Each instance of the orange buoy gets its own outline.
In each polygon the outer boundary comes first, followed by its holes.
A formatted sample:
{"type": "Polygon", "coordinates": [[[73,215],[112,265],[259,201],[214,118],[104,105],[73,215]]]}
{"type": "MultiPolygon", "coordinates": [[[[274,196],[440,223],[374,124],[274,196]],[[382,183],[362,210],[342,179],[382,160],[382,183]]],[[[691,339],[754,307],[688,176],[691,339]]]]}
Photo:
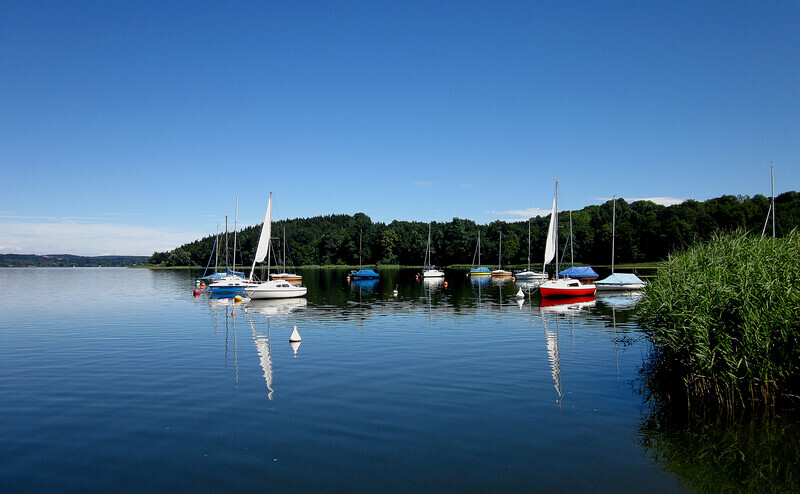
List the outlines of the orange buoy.
{"type": "Polygon", "coordinates": [[[447,284],[449,283],[445,282],[443,283],[443,287],[447,288],[446,287],[449,285],[447,284]]]}
{"type": "Polygon", "coordinates": [[[349,283],[350,279],[350,277],[349,274],[346,278],[346,282],[347,280],[349,283]]]}
{"type": "Polygon", "coordinates": [[[193,292],[193,296],[195,297],[199,297],[200,293],[200,290],[196,289],[194,289],[193,292]]]}

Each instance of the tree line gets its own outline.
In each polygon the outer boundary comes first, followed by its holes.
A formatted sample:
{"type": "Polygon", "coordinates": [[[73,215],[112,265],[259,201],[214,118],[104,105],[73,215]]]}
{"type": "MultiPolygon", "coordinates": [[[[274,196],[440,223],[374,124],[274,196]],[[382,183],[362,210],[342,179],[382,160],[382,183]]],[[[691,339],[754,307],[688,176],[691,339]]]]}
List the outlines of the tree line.
{"type": "Polygon", "coordinates": [[[50,255],[16,254],[0,254],[0,267],[126,267],[142,265],[152,261],[152,257],[144,256],[82,256],[66,254],[50,255]]]}
{"type": "MultiPolygon", "coordinates": [[[[616,201],[615,263],[650,262],[664,259],[672,252],[709,239],[713,234],[741,229],[761,235],[772,199],[762,195],[750,196],[726,195],[705,201],[688,200],[677,205],[665,206],[642,200],[629,203],[622,199],[616,201]]],[[[364,212],[351,215],[332,215],[273,221],[273,250],[278,254],[277,263],[282,265],[283,229],[286,233],[286,263],[293,266],[356,265],[388,265],[420,266],[423,262],[428,234],[428,223],[412,221],[373,222],[364,212]]],[[[472,263],[479,231],[481,238],[481,260],[483,265],[497,265],[502,232],[502,265],[528,265],[528,221],[511,222],[497,221],[482,226],[469,219],[453,218],[452,222],[431,222],[432,261],[439,266],[468,265],[472,263]]],[[[573,255],[575,263],[605,265],[611,263],[613,201],[598,205],[590,205],[580,210],[559,212],[559,245],[562,250],[572,229],[571,246],[559,253],[568,263],[573,255]]],[[[154,252],[149,264],[164,266],[207,266],[216,235],[210,235],[167,252],[154,252]]],[[[777,234],[782,237],[800,224],[800,193],[793,191],[775,197],[777,234]]],[[[530,218],[530,262],[535,267],[541,265],[550,216],[530,218]]],[[[251,265],[261,228],[260,224],[242,229],[237,235],[236,266],[251,265]]],[[[222,234],[218,243],[220,264],[233,264],[233,239],[229,233],[228,250],[222,234]]]]}

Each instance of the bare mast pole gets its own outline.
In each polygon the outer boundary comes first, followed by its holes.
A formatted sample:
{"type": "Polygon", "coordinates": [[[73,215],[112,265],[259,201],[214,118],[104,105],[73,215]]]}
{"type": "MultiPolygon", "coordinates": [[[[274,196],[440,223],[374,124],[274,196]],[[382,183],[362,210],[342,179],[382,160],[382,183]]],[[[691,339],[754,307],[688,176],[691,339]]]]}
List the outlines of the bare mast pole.
{"type": "Polygon", "coordinates": [[[773,239],[777,238],[776,237],[776,233],[775,212],[775,202],[774,179],[774,166],[771,165],[771,180],[772,190],[771,189],[772,196],[772,208],[771,206],[772,214],[772,229],[773,239]]]}
{"type": "Polygon", "coordinates": [[[616,207],[616,194],[613,197],[613,206],[612,229],[612,248],[611,271],[613,275],[615,266],[615,229],[616,207]]]}

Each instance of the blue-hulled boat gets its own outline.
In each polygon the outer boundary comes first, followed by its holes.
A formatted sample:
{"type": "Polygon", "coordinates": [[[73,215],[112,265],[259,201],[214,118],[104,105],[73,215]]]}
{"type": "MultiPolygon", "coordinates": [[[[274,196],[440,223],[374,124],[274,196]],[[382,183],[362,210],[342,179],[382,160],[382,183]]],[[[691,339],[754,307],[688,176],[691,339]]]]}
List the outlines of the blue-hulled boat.
{"type": "Polygon", "coordinates": [[[352,271],[349,275],[352,280],[367,280],[378,279],[380,275],[372,269],[360,269],[356,271],[352,271]]]}

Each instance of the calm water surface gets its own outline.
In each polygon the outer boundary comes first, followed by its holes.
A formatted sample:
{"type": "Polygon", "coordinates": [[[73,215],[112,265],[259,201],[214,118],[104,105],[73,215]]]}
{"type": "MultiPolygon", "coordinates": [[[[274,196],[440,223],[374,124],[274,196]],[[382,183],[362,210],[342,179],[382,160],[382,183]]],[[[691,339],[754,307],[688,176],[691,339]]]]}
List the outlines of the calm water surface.
{"type": "Polygon", "coordinates": [[[644,451],[640,434],[644,411],[636,379],[647,348],[629,314],[635,300],[626,296],[604,297],[580,304],[542,308],[536,296],[517,303],[515,283],[471,282],[460,272],[448,272],[447,285],[416,281],[412,270],[389,271],[379,283],[347,284],[342,270],[304,270],[307,298],[286,301],[234,304],[232,300],[191,296],[197,272],[101,268],[73,269],[0,269],[0,282],[7,292],[0,300],[0,363],[0,492],[64,491],[483,492],[684,492],[685,486],[644,451]],[[303,342],[294,349],[287,339],[296,324],[303,342]]]}

